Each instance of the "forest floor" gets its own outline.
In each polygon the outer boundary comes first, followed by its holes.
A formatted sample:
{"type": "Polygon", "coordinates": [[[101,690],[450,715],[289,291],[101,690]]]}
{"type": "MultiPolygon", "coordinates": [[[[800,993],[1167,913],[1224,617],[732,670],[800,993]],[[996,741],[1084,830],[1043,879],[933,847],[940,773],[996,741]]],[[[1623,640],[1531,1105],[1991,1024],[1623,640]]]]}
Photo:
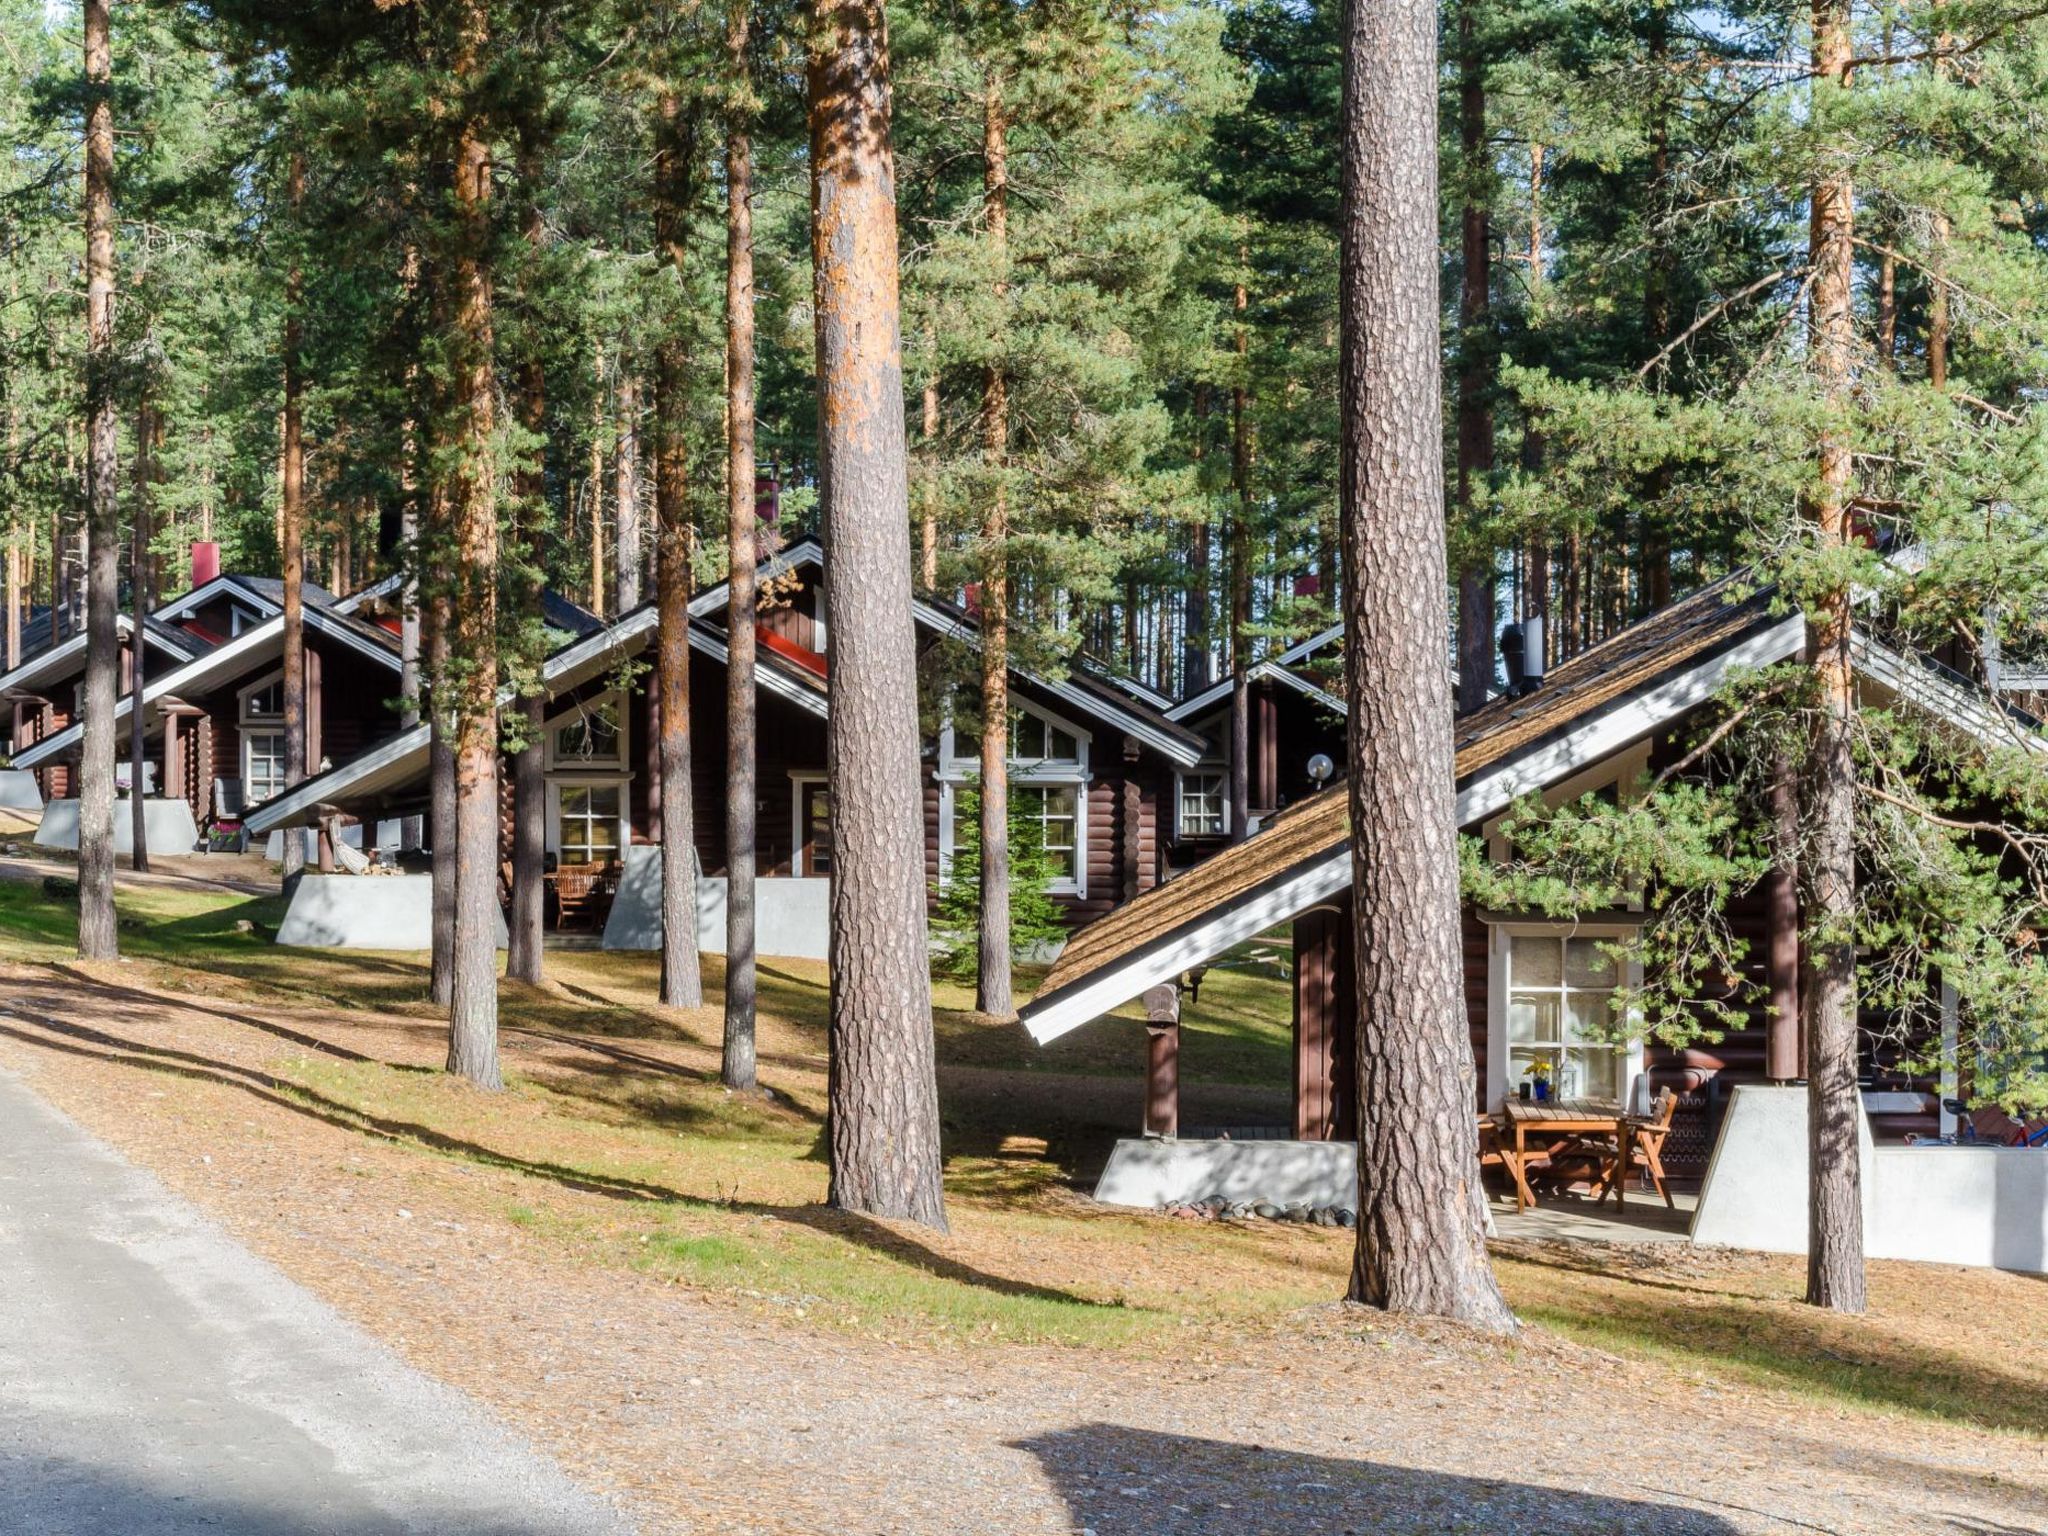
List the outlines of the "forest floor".
{"type": "MultiPolygon", "coordinates": [[[[157,882],[123,890],[124,963],[87,968],[68,958],[73,913],[30,882],[0,883],[0,1064],[427,1373],[470,1393],[592,1487],[623,1496],[648,1531],[852,1532],[2037,1531],[2048,1527],[2048,1424],[2037,1365],[2048,1345],[2048,1283],[1994,1272],[1874,1263],[1870,1315],[1840,1319],[1801,1307],[1796,1262],[1668,1245],[1505,1243],[1495,1251],[1502,1286],[1529,1327],[1502,1343],[1342,1308],[1350,1235],[1306,1226],[1187,1222],[1096,1207],[1077,1191],[1139,1106],[1142,1031],[1107,1021],[1042,1049],[965,1011],[965,993],[942,986],[938,1019],[951,1233],[942,1236],[822,1210],[823,969],[790,961],[763,965],[762,1099],[730,1097],[717,1084],[719,1010],[654,1009],[653,958],[552,950],[548,987],[505,989],[506,1094],[480,1095],[437,1071],[446,1045],[415,957],[278,949],[275,901],[157,882]]],[[[1254,955],[1210,978],[1187,1022],[1188,1119],[1210,1124],[1266,1119],[1285,1106],[1285,984],[1254,955]]]]}

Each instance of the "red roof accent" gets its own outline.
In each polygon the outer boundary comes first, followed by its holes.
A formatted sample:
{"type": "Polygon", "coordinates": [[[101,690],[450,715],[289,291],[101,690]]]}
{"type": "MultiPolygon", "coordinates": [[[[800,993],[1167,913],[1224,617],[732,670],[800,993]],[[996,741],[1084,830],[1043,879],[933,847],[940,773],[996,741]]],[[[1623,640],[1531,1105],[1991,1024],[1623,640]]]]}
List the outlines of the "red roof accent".
{"type": "Polygon", "coordinates": [[[213,631],[193,620],[188,618],[180,620],[179,627],[214,646],[222,643],[228,638],[213,631]]]}
{"type": "Polygon", "coordinates": [[[827,662],[823,655],[757,623],[756,628],[757,642],[767,649],[822,678],[827,677],[827,662]]]}

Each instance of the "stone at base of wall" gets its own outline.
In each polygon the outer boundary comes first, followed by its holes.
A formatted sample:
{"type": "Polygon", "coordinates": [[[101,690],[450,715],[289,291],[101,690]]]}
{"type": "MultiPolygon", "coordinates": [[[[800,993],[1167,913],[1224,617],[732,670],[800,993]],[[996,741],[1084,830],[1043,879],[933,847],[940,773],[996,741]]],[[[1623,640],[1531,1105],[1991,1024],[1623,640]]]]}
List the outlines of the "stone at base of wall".
{"type": "MultiPolygon", "coordinates": [[[[323,875],[309,872],[302,877],[276,937],[279,944],[307,947],[332,947],[394,951],[426,951],[432,947],[432,875],[323,875]]],[[[506,948],[509,935],[501,912],[496,914],[497,948],[506,948]]]]}
{"type": "MultiPolygon", "coordinates": [[[[2048,1274],[2048,1150],[1974,1146],[1874,1146],[1866,1115],[1859,1124],[1866,1256],[2048,1274]]],[[[1703,1187],[1691,1234],[1695,1244],[1800,1254],[1807,1251],[1808,1189],[1807,1090],[1745,1085],[1736,1088],[1703,1187]]]]}
{"type": "Polygon", "coordinates": [[[1094,1198],[1103,1203],[1149,1209],[1213,1200],[1352,1209],[1357,1203],[1357,1148],[1354,1142],[1326,1141],[1129,1138],[1118,1141],[1097,1185],[1094,1198]]]}
{"type": "Polygon", "coordinates": [[[40,789],[34,774],[29,770],[5,769],[0,771],[0,809],[23,811],[42,811],[44,804],[40,789]]]}
{"type": "MultiPolygon", "coordinates": [[[[182,855],[194,852],[200,838],[188,804],[182,799],[150,799],[145,801],[145,829],[147,852],[153,855],[182,855]]],[[[75,851],[79,845],[79,800],[66,799],[49,801],[33,842],[39,847],[75,851]]],[[[127,798],[116,798],[112,827],[115,855],[126,857],[132,852],[132,804],[127,798]]]]}
{"type": "MultiPolygon", "coordinates": [[[[761,877],[756,879],[756,953],[761,957],[828,959],[830,882],[820,878],[761,877]]],[[[654,844],[628,847],[623,874],[603,935],[602,946],[608,950],[649,951],[661,947],[662,849],[654,844]]],[[[726,879],[700,876],[697,883],[698,940],[701,952],[722,955],[726,949],[726,879]]]]}

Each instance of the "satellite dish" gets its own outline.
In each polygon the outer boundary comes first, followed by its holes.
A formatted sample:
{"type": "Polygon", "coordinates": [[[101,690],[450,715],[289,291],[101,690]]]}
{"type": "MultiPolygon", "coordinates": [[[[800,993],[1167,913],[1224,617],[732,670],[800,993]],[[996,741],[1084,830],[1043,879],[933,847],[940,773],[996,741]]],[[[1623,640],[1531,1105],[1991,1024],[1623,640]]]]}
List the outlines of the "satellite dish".
{"type": "Polygon", "coordinates": [[[1310,758],[1307,764],[1307,772],[1318,789],[1324,786],[1334,774],[1334,765],[1329,755],[1318,753],[1310,758]]]}

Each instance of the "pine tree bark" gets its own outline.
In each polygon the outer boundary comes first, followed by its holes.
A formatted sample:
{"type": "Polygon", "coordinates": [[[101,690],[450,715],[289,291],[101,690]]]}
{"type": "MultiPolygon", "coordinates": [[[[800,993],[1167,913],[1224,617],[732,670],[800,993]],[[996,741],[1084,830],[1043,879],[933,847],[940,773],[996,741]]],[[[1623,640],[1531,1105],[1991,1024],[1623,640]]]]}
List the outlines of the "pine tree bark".
{"type": "Polygon", "coordinates": [[[1463,996],[1451,715],[1442,651],[1446,560],[1443,521],[1437,253],[1436,8],[1426,0],[1352,6],[1346,35],[1341,246],[1341,459],[1358,1029],[1359,1205],[1352,1299],[1392,1311],[1449,1317],[1491,1332],[1516,1326],[1490,1274],[1473,1104],[1474,1068],[1463,996]]]}
{"type": "MultiPolygon", "coordinates": [[[[445,1010],[452,1006],[454,991],[456,879],[459,854],[457,827],[456,777],[450,694],[447,616],[438,601],[425,611],[422,622],[426,660],[426,706],[430,723],[428,840],[431,853],[430,995],[434,1005],[445,1010]]],[[[433,518],[435,548],[442,547],[443,518],[437,506],[433,518]]]]}
{"type": "MultiPolygon", "coordinates": [[[[1210,598],[1210,527],[1206,519],[1194,523],[1189,530],[1188,577],[1184,601],[1183,628],[1182,697],[1189,697],[1208,687],[1212,680],[1209,618],[1210,598]]],[[[1207,487],[1201,476],[1206,455],[1211,409],[1210,386],[1198,381],[1193,390],[1194,435],[1190,455],[1197,472],[1197,493],[1206,495],[1207,487]]]]}
{"type": "Polygon", "coordinates": [[[1008,378],[1001,352],[1003,343],[1001,313],[1007,302],[1008,119],[1001,71],[992,64],[986,76],[983,105],[984,149],[984,227],[990,262],[997,275],[992,289],[999,333],[992,340],[994,352],[984,374],[982,412],[983,452],[990,479],[983,529],[981,691],[983,726],[980,753],[977,1011],[999,1020],[1013,1019],[1009,843],[1008,550],[1009,533],[1006,470],[1009,433],[1008,378]]]}
{"type": "MultiPolygon", "coordinates": [[[[1460,524],[1469,533],[1477,519],[1475,504],[1494,468],[1493,359],[1490,329],[1492,267],[1489,207],[1475,189],[1487,171],[1486,86],[1485,65],[1478,52],[1472,11],[1477,0],[1463,0],[1458,23],[1459,122],[1466,195],[1461,214],[1461,260],[1459,365],[1456,410],[1457,454],[1456,507],[1460,524]]],[[[1458,617],[1459,709],[1470,712],[1486,703],[1494,678],[1494,624],[1496,593],[1491,550],[1469,562],[1458,572],[1458,617]]]]}
{"type": "Polygon", "coordinates": [[[829,1203],[839,1208],[945,1227],[929,974],[910,551],[887,32],[882,0],[814,0],[808,78],[822,511],[832,646],[828,762],[835,863],[830,922],[829,1203]]]}
{"type": "MultiPolygon", "coordinates": [[[[1810,826],[1806,852],[1811,903],[1810,970],[1803,996],[1808,1044],[1810,1158],[1808,1302],[1841,1311],[1861,1312],[1866,1302],[1861,1201],[1855,950],[1855,858],[1854,681],[1851,664],[1852,592],[1846,583],[1821,597],[1810,615],[1809,657],[1818,697],[1803,786],[1810,826]]],[[[1853,450],[1841,423],[1854,385],[1854,191],[1850,160],[1839,152],[1826,163],[1811,192],[1809,261],[1812,268],[1810,365],[1831,419],[1823,429],[1811,514],[1823,549],[1844,550],[1852,542],[1853,450]]],[[[1852,42],[1848,0],[1817,0],[1813,8],[1815,109],[1824,145],[1829,111],[1848,89],[1852,42]]]]}
{"type": "Polygon", "coordinates": [[[130,564],[132,620],[130,651],[128,750],[130,781],[131,868],[139,873],[148,871],[146,795],[146,722],[144,706],[146,666],[145,621],[150,610],[149,555],[150,531],[151,455],[154,413],[146,399],[137,412],[130,564]]]}
{"type": "Polygon", "coordinates": [[[755,336],[750,125],[752,106],[748,61],[749,0],[733,0],[728,21],[728,49],[737,96],[726,140],[727,239],[726,306],[728,592],[727,761],[727,934],[721,1079],[727,1088],[748,1092],[757,1088],[755,887],[757,872],[757,535],[755,433],[755,336]]]}
{"type": "MultiPolygon", "coordinates": [[[[538,690],[517,703],[525,723],[520,749],[513,757],[512,899],[508,919],[507,977],[529,984],[539,984],[544,974],[545,795],[544,756],[545,695],[538,690]]],[[[545,512],[545,478],[541,461],[546,423],[546,374],[539,339],[529,324],[526,356],[520,361],[518,395],[521,424],[533,442],[527,451],[536,457],[521,471],[516,487],[523,546],[519,562],[519,595],[525,616],[538,619],[542,609],[545,512]]],[[[525,210],[523,231],[531,272],[538,266],[544,246],[541,147],[537,132],[529,120],[520,136],[519,179],[525,210]]]]}
{"type": "Polygon", "coordinates": [[[1248,328],[1243,320],[1248,306],[1248,287],[1240,281],[1234,289],[1233,305],[1237,318],[1233,343],[1239,370],[1231,390],[1231,476],[1235,502],[1227,549],[1229,597],[1230,657],[1232,686],[1229,721],[1231,738],[1230,793],[1230,838],[1239,842],[1250,835],[1249,689],[1250,629],[1252,606],[1250,444],[1248,413],[1248,328]]]}
{"type": "Polygon", "coordinates": [[[114,329],[113,128],[109,0],[83,0],[86,85],[84,225],[86,246],[87,334],[85,377],[86,437],[86,664],[82,697],[83,737],[79,779],[79,956],[93,961],[118,957],[118,933],[114,902],[113,818],[116,735],[114,714],[118,666],[117,602],[120,537],[118,507],[114,329]]]}
{"type": "Polygon", "coordinates": [[[496,939],[499,859],[498,732],[496,715],[498,538],[494,463],[495,387],[490,218],[491,168],[488,128],[470,94],[477,89],[491,38],[485,0],[465,0],[454,74],[464,97],[455,146],[455,245],[450,270],[455,308],[451,338],[459,440],[451,490],[457,588],[452,608],[452,651],[462,661],[454,692],[455,823],[457,851],[448,1069],[484,1089],[498,1090],[496,939]]]}
{"type": "Polygon", "coordinates": [[[619,358],[615,398],[615,465],[614,613],[621,616],[641,603],[644,538],[642,525],[639,427],[640,405],[639,381],[632,368],[633,361],[622,347],[619,358]]]}
{"type": "MultiPolygon", "coordinates": [[[[295,255],[286,282],[282,367],[283,397],[280,523],[282,531],[283,633],[282,709],[284,737],[284,781],[289,789],[306,777],[307,707],[303,606],[305,510],[304,505],[303,382],[303,271],[295,255]]],[[[282,834],[284,887],[288,894],[296,888],[305,864],[303,830],[289,827],[282,834]]],[[[287,174],[287,200],[295,226],[303,205],[306,165],[302,152],[292,151],[287,174]]]]}
{"type": "MultiPolygon", "coordinates": [[[[687,358],[682,340],[672,332],[656,344],[655,418],[656,574],[658,617],[659,752],[663,923],[661,1001],[669,1007],[694,1008],[702,1004],[701,967],[698,944],[688,635],[694,541],[688,501],[687,460],[687,358]]],[[[686,281],[686,224],[695,159],[693,123],[685,119],[679,96],[665,97],[654,168],[656,233],[679,283],[686,281]]]]}

